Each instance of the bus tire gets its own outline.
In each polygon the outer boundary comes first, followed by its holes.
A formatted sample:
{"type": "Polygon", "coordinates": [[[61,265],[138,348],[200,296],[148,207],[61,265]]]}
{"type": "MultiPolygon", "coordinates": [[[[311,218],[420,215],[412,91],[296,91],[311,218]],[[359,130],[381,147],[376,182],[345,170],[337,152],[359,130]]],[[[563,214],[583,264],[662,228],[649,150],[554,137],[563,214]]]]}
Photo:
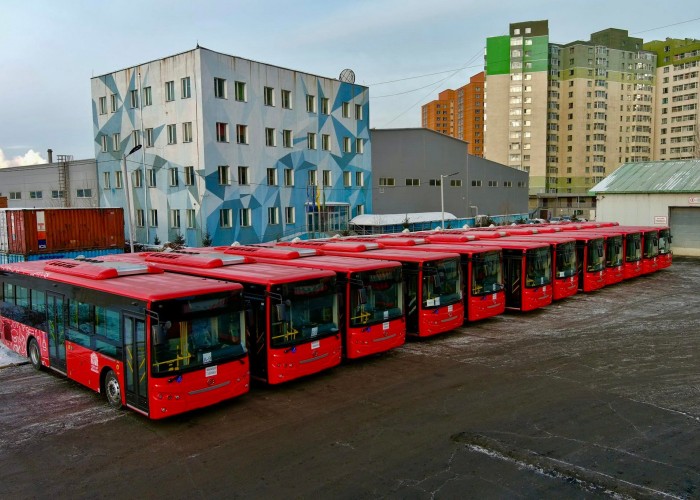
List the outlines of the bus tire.
{"type": "Polygon", "coordinates": [[[104,382],[104,391],[107,401],[112,408],[117,409],[123,408],[121,389],[118,378],[112,370],[108,370],[105,375],[104,382]]]}
{"type": "Polygon", "coordinates": [[[33,368],[39,372],[42,368],[41,359],[41,355],[39,345],[35,338],[31,338],[28,343],[27,352],[30,362],[33,368]]]}

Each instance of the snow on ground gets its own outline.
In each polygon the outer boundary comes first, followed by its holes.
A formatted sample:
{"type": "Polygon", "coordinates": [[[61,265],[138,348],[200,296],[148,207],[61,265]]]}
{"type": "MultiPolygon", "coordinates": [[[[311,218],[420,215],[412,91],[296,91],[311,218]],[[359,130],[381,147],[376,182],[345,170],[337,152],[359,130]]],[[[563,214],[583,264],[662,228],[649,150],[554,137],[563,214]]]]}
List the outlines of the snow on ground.
{"type": "Polygon", "coordinates": [[[15,353],[2,344],[0,342],[0,368],[12,365],[28,362],[28,359],[15,353]]]}

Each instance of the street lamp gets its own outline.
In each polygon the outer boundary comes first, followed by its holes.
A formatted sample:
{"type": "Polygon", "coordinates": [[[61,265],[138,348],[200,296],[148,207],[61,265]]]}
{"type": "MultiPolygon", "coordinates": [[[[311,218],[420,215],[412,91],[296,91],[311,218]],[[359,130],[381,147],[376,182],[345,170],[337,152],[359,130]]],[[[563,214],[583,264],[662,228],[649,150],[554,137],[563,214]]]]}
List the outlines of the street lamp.
{"type": "Polygon", "coordinates": [[[134,244],[133,239],[134,235],[133,224],[133,207],[131,199],[129,176],[128,176],[126,160],[128,156],[141,149],[142,145],[136,145],[127,153],[123,155],[122,170],[124,181],[125,195],[128,214],[128,224],[130,247],[131,253],[134,253],[134,244]]]}
{"type": "Polygon", "coordinates": [[[441,220],[442,226],[441,224],[441,229],[445,230],[444,215],[444,196],[443,181],[445,178],[453,176],[458,174],[460,172],[453,172],[455,173],[447,174],[442,174],[440,175],[440,179],[441,207],[441,214],[442,212],[441,220]]]}

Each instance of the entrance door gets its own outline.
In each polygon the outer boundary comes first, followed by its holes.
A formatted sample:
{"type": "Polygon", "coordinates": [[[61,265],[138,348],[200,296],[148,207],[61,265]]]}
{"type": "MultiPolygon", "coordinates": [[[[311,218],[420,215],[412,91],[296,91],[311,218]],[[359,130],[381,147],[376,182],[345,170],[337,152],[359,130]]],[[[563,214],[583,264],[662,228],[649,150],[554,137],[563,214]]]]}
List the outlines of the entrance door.
{"type": "Polygon", "coordinates": [[[145,322],[144,318],[123,313],[123,331],[125,360],[126,400],[128,404],[148,413],[148,396],[147,392],[148,382],[148,373],[146,343],[145,322]]]}
{"type": "Polygon", "coordinates": [[[504,259],[504,272],[506,276],[506,287],[505,291],[506,299],[506,307],[520,308],[522,303],[521,297],[522,293],[522,256],[509,256],[504,259]]]}
{"type": "Polygon", "coordinates": [[[66,373],[65,321],[65,299],[63,295],[51,292],[47,292],[47,306],[48,340],[50,367],[66,373]]]}

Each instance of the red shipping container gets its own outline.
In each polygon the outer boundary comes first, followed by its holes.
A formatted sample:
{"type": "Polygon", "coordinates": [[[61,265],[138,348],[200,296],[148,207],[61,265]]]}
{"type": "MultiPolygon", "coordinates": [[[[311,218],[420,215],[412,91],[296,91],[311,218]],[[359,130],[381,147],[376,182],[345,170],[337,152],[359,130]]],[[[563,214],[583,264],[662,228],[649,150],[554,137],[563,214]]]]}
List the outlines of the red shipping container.
{"type": "Polygon", "coordinates": [[[29,255],[74,250],[109,249],[114,248],[124,249],[124,214],[122,208],[51,208],[47,209],[0,209],[0,253],[29,255]]]}

